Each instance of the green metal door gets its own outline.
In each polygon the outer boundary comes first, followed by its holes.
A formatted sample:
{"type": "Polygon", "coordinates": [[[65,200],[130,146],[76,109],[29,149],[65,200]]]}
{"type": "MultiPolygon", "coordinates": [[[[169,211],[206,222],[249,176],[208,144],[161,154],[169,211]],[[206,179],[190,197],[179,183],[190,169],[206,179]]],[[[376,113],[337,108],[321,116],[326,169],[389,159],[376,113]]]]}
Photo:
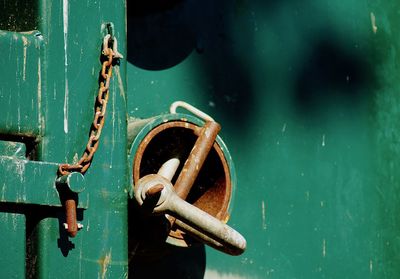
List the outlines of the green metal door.
{"type": "Polygon", "coordinates": [[[75,238],[69,238],[64,227],[65,213],[60,195],[55,183],[59,163],[75,163],[84,151],[93,120],[95,101],[99,86],[98,80],[101,67],[101,49],[104,37],[108,31],[105,24],[110,23],[114,25],[114,36],[118,39],[120,52],[125,53],[125,1],[29,1],[19,0],[15,1],[2,1],[0,16],[1,81],[0,86],[0,140],[1,230],[1,278],[126,278],[128,269],[127,250],[127,220],[126,129],[125,61],[114,68],[106,122],[103,131],[100,145],[90,168],[85,175],[86,189],[78,195],[77,219],[84,226],[75,238]]]}
{"type": "Polygon", "coordinates": [[[400,48],[399,19],[400,4],[395,1],[229,1],[136,1],[19,0],[0,2],[0,164],[1,278],[127,278],[152,278],[166,277],[191,278],[397,278],[399,273],[399,173],[399,73],[398,52],[400,48]],[[248,243],[247,251],[241,256],[231,257],[197,244],[188,249],[157,242],[151,244],[152,252],[141,254],[132,243],[137,235],[158,235],[163,230],[144,217],[133,214],[136,204],[128,195],[132,190],[132,154],[127,154],[133,139],[127,136],[128,117],[146,119],[167,113],[170,104],[177,100],[187,101],[214,117],[222,126],[221,137],[225,140],[236,167],[237,184],[229,223],[246,236],[248,243]],[[59,163],[76,163],[85,148],[93,120],[95,99],[98,91],[103,37],[110,32],[117,38],[119,51],[127,57],[114,67],[106,120],[100,143],[91,166],[84,177],[85,189],[78,194],[77,219],[83,226],[75,238],[69,237],[63,225],[66,221],[63,199],[56,184],[59,163]]]}
{"type": "Polygon", "coordinates": [[[177,99],[186,100],[215,117],[222,125],[221,134],[230,149],[236,168],[238,181],[231,222],[248,240],[248,249],[241,257],[229,257],[210,249],[206,249],[206,278],[397,278],[399,273],[399,171],[399,62],[399,1],[250,1],[174,1],[162,7],[143,4],[128,3],[128,113],[137,117],[148,117],[167,110],[170,103],[177,99]]]}

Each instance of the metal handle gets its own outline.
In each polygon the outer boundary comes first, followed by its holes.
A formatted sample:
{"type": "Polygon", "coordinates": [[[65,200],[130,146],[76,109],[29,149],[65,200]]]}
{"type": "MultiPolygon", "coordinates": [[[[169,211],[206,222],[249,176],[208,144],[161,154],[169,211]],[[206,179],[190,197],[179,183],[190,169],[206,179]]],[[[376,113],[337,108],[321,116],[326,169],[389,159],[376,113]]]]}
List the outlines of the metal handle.
{"type": "Polygon", "coordinates": [[[181,228],[215,248],[224,252],[234,255],[238,255],[244,252],[246,245],[246,241],[242,235],[235,230],[224,223],[198,208],[183,200],[176,194],[170,181],[159,174],[150,174],[138,180],[137,189],[135,196],[138,202],[142,207],[150,209],[153,214],[169,214],[178,219],[175,224],[181,228]]]}

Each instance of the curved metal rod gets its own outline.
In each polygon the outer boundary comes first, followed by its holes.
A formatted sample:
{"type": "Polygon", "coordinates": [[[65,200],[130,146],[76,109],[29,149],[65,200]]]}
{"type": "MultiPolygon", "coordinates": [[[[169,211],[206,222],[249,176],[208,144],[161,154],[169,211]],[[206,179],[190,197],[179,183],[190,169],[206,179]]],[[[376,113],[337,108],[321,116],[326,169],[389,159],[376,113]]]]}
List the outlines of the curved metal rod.
{"type": "Polygon", "coordinates": [[[183,101],[177,101],[173,103],[172,103],[170,107],[170,113],[172,114],[176,114],[176,111],[178,107],[181,107],[187,110],[196,116],[206,121],[214,121],[214,119],[210,116],[202,111],[191,105],[183,101]]]}
{"type": "MultiPolygon", "coordinates": [[[[246,241],[242,235],[232,228],[204,211],[179,198],[173,191],[169,195],[168,208],[169,206],[169,214],[177,218],[175,224],[184,230],[216,248],[233,255],[239,255],[243,253],[246,248],[246,241]],[[203,234],[208,237],[204,238],[203,234]],[[209,238],[214,241],[210,242],[209,238]]],[[[168,186],[163,189],[168,189],[168,186]]]]}
{"type": "Polygon", "coordinates": [[[246,248],[246,241],[242,235],[232,228],[209,214],[183,200],[176,194],[172,185],[167,179],[157,174],[152,174],[144,177],[138,181],[137,189],[135,196],[141,206],[147,198],[157,197],[157,201],[153,202],[154,205],[152,214],[168,214],[178,219],[176,224],[181,228],[215,248],[224,252],[234,255],[238,255],[244,252],[246,248]],[[159,190],[153,191],[154,187],[159,190]]]}

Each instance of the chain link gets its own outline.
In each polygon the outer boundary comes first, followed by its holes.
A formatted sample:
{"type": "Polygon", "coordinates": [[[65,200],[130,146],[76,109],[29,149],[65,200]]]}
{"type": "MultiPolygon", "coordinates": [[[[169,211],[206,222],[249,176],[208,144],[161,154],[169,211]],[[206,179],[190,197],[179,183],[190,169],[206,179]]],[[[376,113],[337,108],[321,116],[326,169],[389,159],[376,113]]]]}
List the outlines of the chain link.
{"type": "Polygon", "coordinates": [[[104,38],[102,55],[106,58],[102,64],[101,74],[99,88],[95,104],[95,112],[93,121],[91,126],[90,135],[83,154],[77,163],[73,164],[59,164],[59,175],[67,175],[72,172],[79,172],[83,174],[87,171],[91,164],[94,155],[98,148],[100,139],[104,125],[109,95],[110,80],[112,75],[113,59],[118,59],[122,57],[116,48],[117,43],[115,38],[111,40],[111,36],[109,34],[104,38]],[[113,49],[108,46],[112,41],[113,43],[113,49]]]}

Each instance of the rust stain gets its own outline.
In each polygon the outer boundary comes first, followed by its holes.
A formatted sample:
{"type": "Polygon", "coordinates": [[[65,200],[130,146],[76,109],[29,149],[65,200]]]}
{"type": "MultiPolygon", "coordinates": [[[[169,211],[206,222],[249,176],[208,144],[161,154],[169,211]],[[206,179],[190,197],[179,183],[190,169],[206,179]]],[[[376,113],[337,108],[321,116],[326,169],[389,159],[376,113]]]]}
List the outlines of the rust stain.
{"type": "Polygon", "coordinates": [[[100,265],[101,269],[101,277],[102,279],[106,278],[106,274],[109,266],[111,262],[111,248],[110,251],[103,257],[98,261],[100,265]]]}

